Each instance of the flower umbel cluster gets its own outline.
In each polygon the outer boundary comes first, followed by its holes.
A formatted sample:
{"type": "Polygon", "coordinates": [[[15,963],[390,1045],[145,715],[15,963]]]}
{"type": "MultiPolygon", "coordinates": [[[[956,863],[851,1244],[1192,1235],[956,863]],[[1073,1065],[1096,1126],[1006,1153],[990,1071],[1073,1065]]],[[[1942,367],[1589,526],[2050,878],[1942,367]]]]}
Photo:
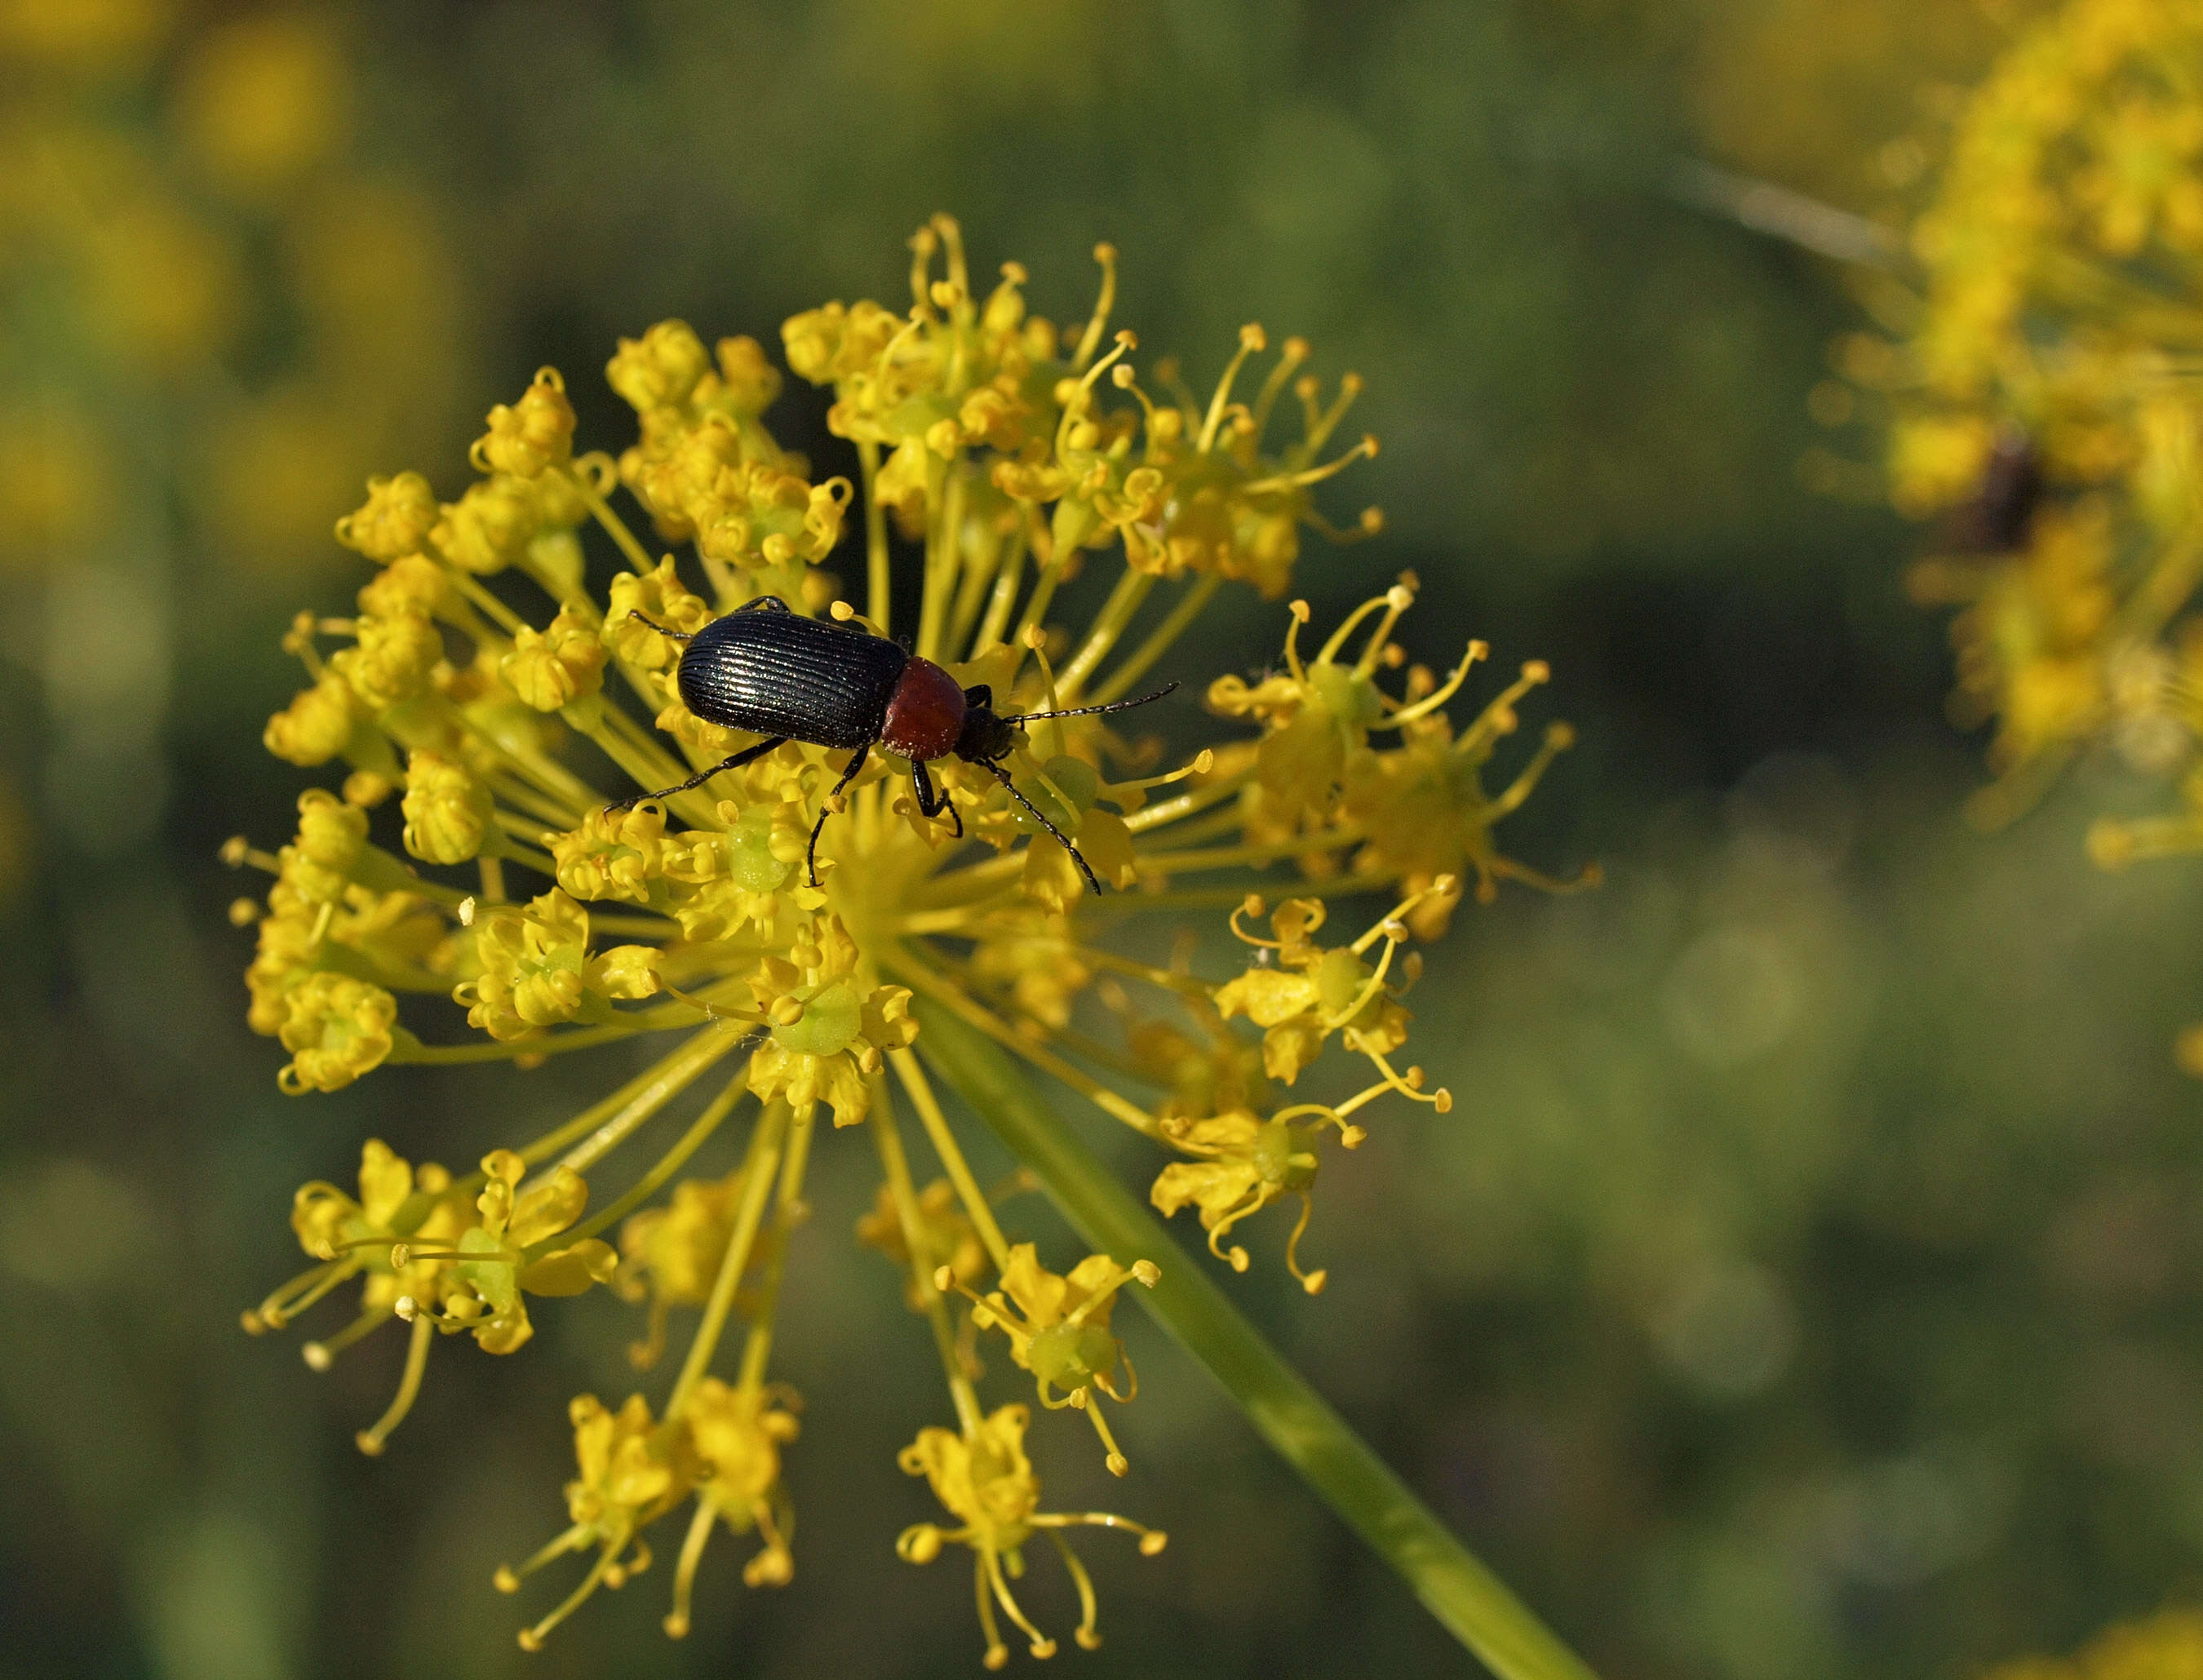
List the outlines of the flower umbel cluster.
{"type": "MultiPolygon", "coordinates": [[[[1894,339],[1861,334],[1840,347],[1844,370],[1888,411],[1890,490],[1900,512],[1940,519],[1940,553],[1913,568],[1911,588],[1923,602],[1953,604],[1958,681],[1952,715],[1964,726],[1993,724],[1988,758],[1998,779],[1976,797],[1975,814],[1993,824],[2023,811],[2081,752],[2102,748],[2174,790],[2174,812],[2141,821],[2100,820],[2089,842],[2100,866],[2203,849],[2203,618],[2195,609],[2203,572],[2203,299],[2197,284],[2203,234],[2203,9],[2189,1],[2072,0],[2018,37],[1959,115],[1934,197],[1911,230],[1925,293],[1891,301],[1894,339]]],[[[2189,1033],[2182,1059],[2203,1074],[2203,1034],[2189,1033]]]]}
{"type": "Polygon", "coordinates": [[[1195,1210],[1215,1254],[1245,1269],[1237,1227],[1282,1198],[1300,1206],[1284,1258],[1312,1294],[1325,1281],[1298,1261],[1326,1134],[1351,1148],[1378,1097],[1450,1107],[1407,1054],[1412,1020],[1401,1000],[1462,890],[1542,878],[1503,855],[1493,832],[1569,738],[1558,725],[1502,790],[1482,778],[1540,664],[1456,729],[1441,709],[1468,684],[1479,643],[1444,677],[1409,662],[1392,636],[1416,589],[1403,578],[1302,656],[1306,605],[1292,602],[1276,671],[1208,690],[1242,738],[1176,760],[1090,716],[1032,724],[1002,766],[1111,890],[1090,895],[1074,858],[983,767],[946,757],[931,768],[952,808],[928,819],[883,754],[835,796],[848,755],[791,742],[687,791],[617,810],[610,802],[680,782],[753,742],[688,712],[673,682],[682,635],[763,596],[894,634],[1013,714],[1119,700],[1173,653],[1225,583],[1285,595],[1318,485],[1374,443],[1331,448],[1355,382],[1326,399],[1296,340],[1270,360],[1254,327],[1205,401],[1159,368],[1143,385],[1130,332],[1109,333],[1113,251],[1092,317],[1066,329],[1028,313],[1016,264],[983,297],[973,291],[955,223],[939,217],[913,240],[912,307],[830,304],[785,323],[788,367],[832,392],[831,429],[853,443],[861,489],[782,449],[762,421],[782,380],[759,345],[664,322],[621,345],[606,371],[640,429],[620,456],[577,452],[564,380],[551,369],[489,416],[470,482],[448,502],[416,472],[375,480],[337,535],[377,568],[349,617],[300,616],[290,636],[307,685],[267,726],[269,750],[334,784],[303,795],[297,836],[273,854],[233,841],[229,855],[275,878],[237,916],[258,928],[249,1020],[288,1050],[285,1090],[334,1091],[385,1063],[508,1062],[595,1052],[617,1065],[600,1102],[461,1175],[367,1145],[356,1195],[324,1183],[301,1190],[292,1222],[312,1264],[246,1317],[248,1329],[278,1329],[351,1279],[363,1284],[357,1316],[307,1352],[316,1367],[393,1318],[410,1334],[399,1394],[360,1444],[379,1452],[417,1393],[432,1344],[463,1334],[493,1354],[521,1348],[544,1301],[599,1287],[647,1310],[634,1361],[646,1370],[693,1324],[663,1400],[576,1399],[568,1527],[499,1585],[587,1553],[579,1584],[521,1636],[530,1649],[593,1593],[647,1568],[653,1526],[688,1506],[666,1630],[679,1636],[713,1533],[747,1537],[747,1583],[782,1585],[794,1569],[786,1464],[801,1402],[767,1371],[785,1268],[818,1122],[870,1131],[883,1182],[858,1235],[895,1263],[941,1354],[950,1423],[922,1427],[901,1458],[949,1514],[903,1532],[909,1560],[969,1549],[990,1667],[1007,1660],[998,1613],[1042,1656],[1055,1650],[1014,1596],[1026,1542],[1045,1533],[1080,1594],[1079,1644],[1097,1644],[1094,1591],[1066,1529],[1117,1528],[1156,1553],[1163,1536],[1109,1513],[1051,1514],[1024,1448],[1028,1406],[980,1403],[977,1355],[1000,1334],[1044,1408],[1084,1411],[1114,1475],[1129,1468],[1101,1411],[1137,1390],[1110,1316],[1119,1295],[1161,1276],[1155,1256],[1070,1255],[1007,1236],[928,1071],[919,1018],[955,1018],[1146,1137],[1161,1155],[1153,1204],[1195,1210]],[[1127,915],[1181,917],[1231,908],[1245,968],[1211,978],[1124,955],[1107,937],[1127,915]],[[891,529],[924,553],[916,624],[892,623],[891,529]],[[897,1106],[915,1115],[942,1176],[921,1187],[906,1152],[897,1106]],[[747,1133],[732,1171],[682,1176],[723,1128],[747,1133]],[[1326,915],[1367,895],[1390,908],[1326,945],[1326,915]],[[684,1127],[601,1189],[638,1140],[694,1104],[684,1127]],[[862,554],[862,615],[824,563],[862,554]],[[1293,878],[1274,912],[1249,889],[1265,868],[1293,878]],[[430,1035],[446,997],[479,1036],[430,1035]],[[816,885],[803,861],[822,813],[816,885]]]}

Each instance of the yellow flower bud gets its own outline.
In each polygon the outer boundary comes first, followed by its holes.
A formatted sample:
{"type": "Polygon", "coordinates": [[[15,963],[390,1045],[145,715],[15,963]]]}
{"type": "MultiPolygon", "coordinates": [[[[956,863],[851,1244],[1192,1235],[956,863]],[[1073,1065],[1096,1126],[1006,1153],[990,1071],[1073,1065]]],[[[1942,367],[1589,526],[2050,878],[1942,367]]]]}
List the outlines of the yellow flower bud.
{"type": "Polygon", "coordinates": [[[368,500],[360,508],[337,521],[335,533],[338,541],[375,561],[391,562],[422,551],[440,514],[429,482],[419,472],[405,471],[391,477],[373,477],[368,481],[368,500]]]}
{"type": "Polygon", "coordinates": [[[685,322],[670,320],[651,326],[641,340],[620,339],[617,352],[606,366],[606,379],[616,392],[638,411],[684,404],[711,364],[702,340],[685,322]]]}
{"type": "Polygon", "coordinates": [[[458,503],[446,506],[430,536],[435,549],[452,563],[477,575],[489,575],[503,570],[517,557],[534,532],[530,509],[511,480],[489,479],[470,487],[458,503]]]}
{"type": "Polygon", "coordinates": [[[298,801],[300,824],[295,845],[298,852],[315,864],[340,874],[349,874],[365,849],[368,822],[365,812],[348,806],[324,790],[313,789],[302,794],[298,801]]]}
{"type": "Polygon", "coordinates": [[[735,412],[751,417],[760,415],[776,400],[783,386],[780,373],[768,360],[761,345],[753,336],[741,335],[722,338],[716,346],[721,399],[735,412]]]}
{"type": "Polygon", "coordinates": [[[279,1085],[290,1095],[310,1089],[326,1091],[339,1090],[381,1063],[392,1050],[397,1000],[383,988],[348,976],[323,972],[311,974],[289,992],[279,1038],[293,1059],[279,1074],[279,1085]]]}
{"type": "Polygon", "coordinates": [[[544,631],[524,624],[516,632],[513,651],[501,660],[499,671],[505,683],[523,703],[540,712],[552,712],[599,689],[605,652],[598,630],[581,612],[564,608],[544,631]]]}
{"type": "Polygon", "coordinates": [[[646,574],[620,573],[611,580],[609,606],[602,634],[605,642],[622,659],[651,670],[663,669],[677,660],[678,648],[654,630],[629,616],[637,612],[664,630],[693,634],[712,617],[707,604],[680,582],[670,556],[646,574]]]}
{"type": "Polygon", "coordinates": [[[487,416],[488,432],[474,445],[474,460],[479,470],[534,479],[549,467],[561,465],[570,458],[576,417],[557,369],[546,367],[539,370],[533,382],[517,404],[495,405],[487,416]]]}
{"type": "Polygon", "coordinates": [[[313,686],[299,692],[287,708],[271,717],[263,733],[263,744],[273,755],[302,767],[316,767],[342,753],[352,738],[357,707],[351,685],[334,670],[324,671],[313,686]]]}
{"type": "Polygon", "coordinates": [[[467,766],[427,750],[416,750],[410,756],[402,808],[405,822],[402,841],[408,853],[428,862],[453,866],[477,857],[493,829],[493,802],[491,793],[467,766]]]}
{"type": "Polygon", "coordinates": [[[452,616],[458,608],[458,593],[447,571],[425,555],[413,552],[394,560],[358,592],[357,600],[362,612],[381,618],[404,616],[440,618],[452,616]]]}
{"type": "Polygon", "coordinates": [[[588,974],[592,986],[611,997],[631,1001],[653,996],[662,991],[664,984],[659,967],[661,954],[655,947],[631,944],[613,948],[592,960],[588,974]]]}
{"type": "Polygon", "coordinates": [[[783,326],[783,347],[790,370],[810,382],[822,386],[870,368],[903,324],[898,316],[867,299],[850,308],[836,302],[790,317],[783,326]]]}
{"type": "Polygon", "coordinates": [[[431,671],[444,655],[442,640],[433,623],[422,616],[405,613],[388,618],[363,617],[357,623],[357,646],[334,655],[329,664],[349,681],[355,694],[370,712],[380,713],[414,697],[427,689],[431,671]]]}

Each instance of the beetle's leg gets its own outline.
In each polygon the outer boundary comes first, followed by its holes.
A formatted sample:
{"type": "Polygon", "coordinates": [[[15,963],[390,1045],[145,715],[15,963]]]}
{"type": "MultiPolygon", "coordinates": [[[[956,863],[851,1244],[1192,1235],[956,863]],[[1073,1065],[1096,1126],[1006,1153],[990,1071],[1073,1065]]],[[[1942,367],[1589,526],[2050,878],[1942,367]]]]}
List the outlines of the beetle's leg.
{"type": "Polygon", "coordinates": [[[1051,836],[1070,853],[1092,891],[1098,895],[1102,891],[1098,879],[1078,849],[1037,806],[1016,787],[1009,773],[998,761],[983,760],[986,767],[997,776],[1009,792],[1051,836]]]}
{"type": "Polygon", "coordinates": [[[968,708],[992,710],[991,686],[987,684],[980,684],[964,689],[964,695],[968,708]]]}
{"type": "Polygon", "coordinates": [[[692,639],[694,633],[684,633],[666,629],[639,611],[630,611],[628,617],[642,624],[662,636],[675,642],[685,644],[692,639]]]}
{"type": "Polygon", "coordinates": [[[821,811],[812,831],[806,854],[809,883],[814,889],[818,885],[815,857],[816,847],[825,821],[832,808],[832,802],[855,778],[866,762],[871,748],[870,742],[855,750],[837,782],[822,802],[821,811]]]}
{"type": "Polygon", "coordinates": [[[937,790],[923,760],[913,760],[913,790],[920,814],[929,819],[935,819],[945,807],[954,825],[954,838],[960,841],[965,836],[960,812],[945,786],[937,790]]]}
{"type": "Polygon", "coordinates": [[[641,802],[662,799],[695,789],[722,772],[741,767],[765,755],[784,743],[785,736],[769,738],[735,754],[720,763],[694,776],[683,783],[650,793],[636,795],[607,806],[607,810],[622,810],[630,808],[641,802]]]}
{"type": "Polygon", "coordinates": [[[787,612],[791,611],[787,603],[777,595],[767,594],[755,598],[734,610],[737,612],[764,611],[787,612]]]}

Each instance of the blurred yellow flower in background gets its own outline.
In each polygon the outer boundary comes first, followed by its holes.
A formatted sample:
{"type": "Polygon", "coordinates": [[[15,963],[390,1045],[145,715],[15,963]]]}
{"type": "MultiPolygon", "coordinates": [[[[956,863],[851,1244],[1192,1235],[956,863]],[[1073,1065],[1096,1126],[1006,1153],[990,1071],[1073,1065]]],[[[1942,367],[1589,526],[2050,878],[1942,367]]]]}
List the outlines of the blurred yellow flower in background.
{"type": "MultiPolygon", "coordinates": [[[[2088,849],[2102,867],[2202,849],[2203,719],[2188,667],[2203,625],[2203,485],[2197,441],[2203,419],[2203,4],[2189,0],[2071,0],[2017,33],[1980,85],[1957,102],[1925,204],[1907,230],[1911,270],[1872,280],[1862,288],[1888,333],[1856,334],[1836,357],[1887,431],[1887,494],[1900,512],[1936,522],[1935,553],[1914,565],[1909,584],[1921,602],[1952,605],[1958,683],[1951,712],[1961,726],[1994,725],[1987,757],[1997,778],[1971,802],[1977,820],[1997,825],[2025,811],[2082,751],[2101,748],[2181,790],[2181,815],[2098,820],[2088,849]]],[[[1849,419],[1854,403],[1825,404],[1830,421],[1849,419]]],[[[2182,1059],[2203,1066],[2191,1032],[2182,1059]]]]}
{"type": "Polygon", "coordinates": [[[11,105],[0,139],[0,352],[12,395],[0,418],[0,559],[67,561],[127,530],[172,486],[194,522],[192,546],[225,563],[289,570],[327,565],[326,512],[369,463],[440,435],[463,374],[458,272],[423,198],[363,169],[351,157],[350,21],[319,6],[206,17],[159,3],[9,6],[0,16],[0,59],[11,78],[11,105]]]}

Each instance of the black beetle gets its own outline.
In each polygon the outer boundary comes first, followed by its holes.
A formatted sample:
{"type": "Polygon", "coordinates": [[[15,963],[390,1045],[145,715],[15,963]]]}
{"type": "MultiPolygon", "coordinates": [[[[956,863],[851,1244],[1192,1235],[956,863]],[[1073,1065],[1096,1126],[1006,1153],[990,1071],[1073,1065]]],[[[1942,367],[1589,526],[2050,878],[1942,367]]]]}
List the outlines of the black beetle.
{"type": "Polygon", "coordinates": [[[1038,719],[1116,712],[1147,704],[1175,690],[1175,683],[1137,700],[1003,717],[995,714],[988,685],[964,689],[942,667],[890,640],[839,622],[796,616],[777,596],[765,595],[688,635],[666,630],[637,612],[629,616],[685,647],[675,677],[682,701],[699,719],[768,737],[680,784],[617,803],[613,810],[694,790],[719,772],[747,765],[790,740],[853,752],[813,826],[806,855],[811,884],[818,885],[814,850],[833,800],[859,774],[875,745],[910,760],[918,808],[929,819],[947,807],[961,839],[962,819],[945,791],[936,790],[925,765],[950,754],[991,771],[1045,830],[1068,850],[1094,892],[1101,884],[1074,844],[1018,789],[1001,761],[1019,744],[1020,724],[1038,719]]]}

